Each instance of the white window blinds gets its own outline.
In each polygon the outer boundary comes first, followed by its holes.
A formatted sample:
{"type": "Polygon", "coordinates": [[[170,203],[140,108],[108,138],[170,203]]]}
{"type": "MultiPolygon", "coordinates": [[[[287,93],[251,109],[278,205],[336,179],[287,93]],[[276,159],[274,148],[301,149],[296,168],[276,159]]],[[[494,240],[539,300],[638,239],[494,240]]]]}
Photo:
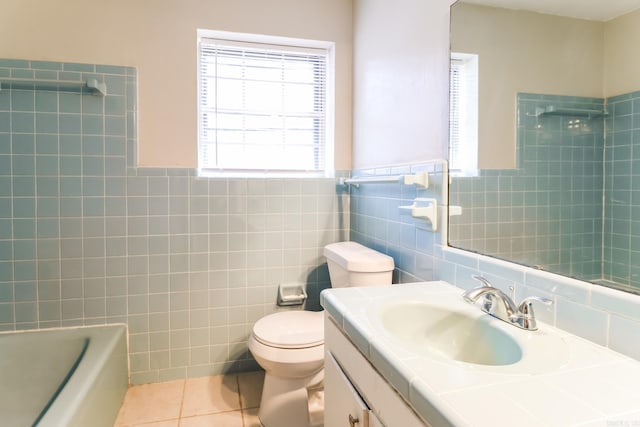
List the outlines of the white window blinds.
{"type": "Polygon", "coordinates": [[[199,170],[206,172],[242,171],[267,173],[290,172],[325,172],[327,168],[327,101],[328,49],[255,43],[211,38],[200,38],[199,49],[199,170]]]}
{"type": "Polygon", "coordinates": [[[452,53],[450,68],[450,129],[449,166],[453,174],[468,176],[476,176],[478,172],[477,160],[478,144],[478,56],[471,54],[452,53]]]}
{"type": "Polygon", "coordinates": [[[460,81],[461,65],[459,61],[452,59],[450,66],[450,108],[449,131],[449,163],[452,170],[457,168],[460,163],[459,158],[461,153],[459,129],[460,131],[460,81]]]}

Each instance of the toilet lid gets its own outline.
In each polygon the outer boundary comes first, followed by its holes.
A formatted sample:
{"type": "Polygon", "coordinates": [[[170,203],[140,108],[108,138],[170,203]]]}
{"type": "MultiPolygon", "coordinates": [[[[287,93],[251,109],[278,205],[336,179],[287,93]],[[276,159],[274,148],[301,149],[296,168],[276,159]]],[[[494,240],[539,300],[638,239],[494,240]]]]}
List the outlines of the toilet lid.
{"type": "Polygon", "coordinates": [[[324,340],[324,325],[322,312],[298,311],[286,311],[269,315],[262,318],[256,322],[253,328],[253,335],[257,341],[259,341],[268,346],[280,348],[307,348],[323,344],[324,340]]]}

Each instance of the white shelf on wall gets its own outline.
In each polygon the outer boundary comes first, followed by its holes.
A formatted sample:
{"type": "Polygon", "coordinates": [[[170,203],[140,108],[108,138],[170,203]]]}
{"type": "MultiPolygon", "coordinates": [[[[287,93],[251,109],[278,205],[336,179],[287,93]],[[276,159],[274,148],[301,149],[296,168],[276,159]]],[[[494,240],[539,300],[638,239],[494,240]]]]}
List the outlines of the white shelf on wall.
{"type": "Polygon", "coordinates": [[[556,116],[579,117],[586,117],[590,119],[599,117],[608,116],[608,111],[601,109],[591,109],[569,108],[565,108],[557,107],[553,105],[547,105],[549,106],[536,108],[535,117],[546,116],[556,116]]]}
{"type": "Polygon", "coordinates": [[[424,188],[428,188],[429,184],[429,175],[427,172],[423,172],[412,175],[382,176],[371,176],[363,177],[341,178],[340,180],[340,184],[345,185],[353,185],[357,187],[361,184],[390,183],[397,183],[405,185],[415,185],[424,188]]]}
{"type": "Polygon", "coordinates": [[[97,81],[97,79],[89,79],[86,81],[67,81],[35,79],[0,78],[0,92],[7,89],[28,90],[59,91],[81,93],[84,89],[93,94],[105,96],[107,93],[106,83],[97,81]]]}

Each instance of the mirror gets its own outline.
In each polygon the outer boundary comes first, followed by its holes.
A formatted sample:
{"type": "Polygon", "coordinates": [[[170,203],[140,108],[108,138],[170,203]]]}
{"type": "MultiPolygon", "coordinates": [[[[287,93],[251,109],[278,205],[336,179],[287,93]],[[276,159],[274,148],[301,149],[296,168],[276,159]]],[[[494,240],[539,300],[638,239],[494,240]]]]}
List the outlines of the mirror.
{"type": "Polygon", "coordinates": [[[450,189],[450,217],[449,245],[634,293],[640,293],[640,58],[635,47],[640,39],[640,4],[637,0],[583,1],[578,3],[567,0],[462,0],[452,6],[451,20],[452,84],[450,155],[452,174],[450,189]]]}

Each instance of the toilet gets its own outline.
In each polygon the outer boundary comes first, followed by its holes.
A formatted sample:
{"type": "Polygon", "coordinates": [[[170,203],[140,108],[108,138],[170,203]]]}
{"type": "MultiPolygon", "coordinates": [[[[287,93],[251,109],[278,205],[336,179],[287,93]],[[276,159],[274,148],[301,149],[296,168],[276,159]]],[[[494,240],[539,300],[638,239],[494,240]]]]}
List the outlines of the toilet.
{"type": "MultiPolygon", "coordinates": [[[[266,371],[259,414],[260,421],[264,427],[323,427],[324,399],[324,323],[323,312],[301,311],[285,311],[267,315],[255,323],[248,346],[256,361],[266,371]]],[[[333,288],[352,286],[371,286],[391,284],[394,265],[393,258],[354,242],[340,242],[327,245],[324,249],[324,255],[327,260],[331,284],[333,288]]]]}

